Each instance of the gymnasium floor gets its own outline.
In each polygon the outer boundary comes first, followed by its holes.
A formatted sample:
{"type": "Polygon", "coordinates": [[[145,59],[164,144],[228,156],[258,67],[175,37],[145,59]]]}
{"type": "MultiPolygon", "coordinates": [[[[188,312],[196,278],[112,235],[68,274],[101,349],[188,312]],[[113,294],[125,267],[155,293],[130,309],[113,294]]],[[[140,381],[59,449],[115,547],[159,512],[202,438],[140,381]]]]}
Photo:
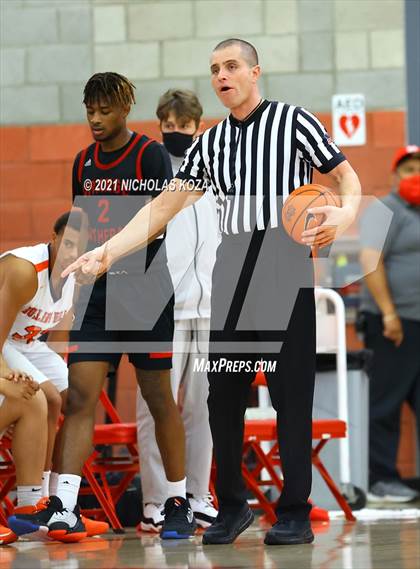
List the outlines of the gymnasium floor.
{"type": "Polygon", "coordinates": [[[53,542],[45,544],[30,542],[19,542],[11,546],[0,548],[0,569],[44,569],[48,568],[77,569],[115,569],[119,568],[152,569],[172,568],[177,569],[238,569],[242,568],[263,569],[418,569],[420,565],[420,519],[414,509],[411,517],[407,511],[402,519],[365,520],[352,524],[337,519],[327,524],[318,522],[314,527],[316,537],[314,545],[279,547],[267,547],[262,544],[264,530],[256,523],[232,545],[222,546],[202,546],[200,535],[188,541],[161,541],[159,537],[146,534],[141,535],[130,529],[124,536],[110,534],[104,538],[90,538],[78,544],[66,545],[53,542]]]}

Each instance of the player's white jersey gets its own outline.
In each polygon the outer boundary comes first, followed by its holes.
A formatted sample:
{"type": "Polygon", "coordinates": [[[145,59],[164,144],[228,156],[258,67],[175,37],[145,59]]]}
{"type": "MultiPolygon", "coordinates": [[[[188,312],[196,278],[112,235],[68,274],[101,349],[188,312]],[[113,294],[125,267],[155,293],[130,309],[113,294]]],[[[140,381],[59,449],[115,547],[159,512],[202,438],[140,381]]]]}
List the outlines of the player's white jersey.
{"type": "Polygon", "coordinates": [[[30,261],[34,266],[37,272],[38,282],[37,292],[31,300],[21,308],[10,330],[8,339],[26,344],[29,344],[38,338],[41,334],[57,325],[72,307],[75,283],[74,274],[69,276],[63,286],[60,298],[54,300],[50,287],[50,266],[48,244],[42,243],[34,246],[23,247],[5,252],[0,257],[10,255],[30,261]]]}

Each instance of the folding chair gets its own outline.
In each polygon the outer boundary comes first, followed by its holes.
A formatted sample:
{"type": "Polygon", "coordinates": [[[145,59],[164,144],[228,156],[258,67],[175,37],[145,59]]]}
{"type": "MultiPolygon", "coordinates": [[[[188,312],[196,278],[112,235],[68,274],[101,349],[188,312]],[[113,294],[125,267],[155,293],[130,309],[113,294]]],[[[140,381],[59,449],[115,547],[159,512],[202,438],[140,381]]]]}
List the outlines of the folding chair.
{"type": "MultiPolygon", "coordinates": [[[[87,516],[91,516],[100,519],[108,518],[112,528],[117,533],[125,532],[116,513],[116,505],[134,477],[139,472],[139,467],[137,447],[137,431],[135,423],[123,423],[116,410],[109,399],[105,391],[102,391],[100,400],[112,424],[95,425],[93,439],[94,450],[83,466],[83,474],[87,481],[89,486],[80,489],[80,495],[94,495],[100,507],[83,509],[83,513],[87,516]],[[103,458],[96,447],[103,445],[117,446],[124,446],[129,453],[125,456],[115,455],[103,458]],[[110,484],[106,476],[109,472],[118,472],[123,474],[118,483],[110,484]]],[[[10,449],[12,441],[5,435],[0,441],[0,523],[7,526],[7,518],[13,513],[14,505],[8,494],[16,485],[15,467],[10,449]]]]}
{"type": "MultiPolygon", "coordinates": [[[[276,502],[269,500],[260,488],[269,486],[274,487],[281,493],[283,486],[283,481],[277,470],[281,465],[277,440],[276,419],[252,419],[245,422],[244,448],[244,458],[252,451],[256,461],[255,467],[249,468],[244,460],[242,464],[242,473],[247,486],[257,499],[256,507],[263,509],[268,520],[272,523],[276,522],[275,508],[276,502]],[[262,447],[261,442],[275,442],[267,453],[262,447]],[[261,474],[264,469],[269,474],[262,478],[261,474]]],[[[340,420],[315,420],[313,424],[312,438],[319,441],[312,450],[312,463],[317,469],[331,491],[340,507],[343,511],[347,520],[355,521],[351,508],[328,472],[319,455],[321,451],[328,441],[335,438],[339,439],[346,436],[346,424],[340,420]]]]}
{"type": "Polygon", "coordinates": [[[112,422],[108,424],[95,425],[93,439],[94,450],[85,463],[83,469],[83,474],[89,486],[80,489],[80,495],[94,495],[100,507],[83,509],[83,515],[100,519],[108,518],[114,533],[124,533],[124,529],[118,517],[116,510],[116,505],[128,487],[134,477],[139,471],[139,464],[137,446],[137,428],[135,423],[123,423],[117,411],[104,390],[99,398],[109,418],[112,422]],[[128,453],[124,456],[116,454],[104,458],[96,447],[103,445],[116,446],[124,446],[128,453]],[[123,474],[118,482],[110,483],[106,475],[112,472],[123,474]]]}
{"type": "Polygon", "coordinates": [[[11,447],[11,440],[7,435],[0,438],[0,523],[7,526],[7,518],[13,513],[14,505],[12,501],[8,496],[9,492],[15,488],[16,484],[15,467],[10,449],[11,447]]]}
{"type": "MultiPolygon", "coordinates": [[[[338,394],[337,409],[338,419],[313,421],[313,429],[312,438],[319,441],[312,450],[312,463],[326,483],[346,517],[347,521],[355,521],[351,508],[324,465],[320,457],[320,452],[329,440],[335,438],[340,440],[340,481],[344,489],[351,488],[350,477],[350,458],[347,434],[348,415],[345,323],[344,305],[342,299],[335,291],[317,288],[315,292],[317,304],[328,300],[334,304],[335,314],[334,320],[324,321],[320,334],[318,329],[317,340],[317,351],[336,353],[337,361],[338,394]]],[[[244,456],[252,450],[257,461],[256,468],[249,469],[243,460],[243,475],[249,488],[257,498],[258,504],[266,513],[269,520],[275,521],[274,507],[275,503],[270,502],[261,490],[261,486],[275,486],[280,493],[284,483],[274,467],[281,467],[277,440],[276,421],[273,417],[261,419],[246,420],[245,425],[244,456]],[[275,442],[271,449],[266,444],[270,442],[275,442]],[[260,476],[264,469],[264,477],[260,476]]],[[[264,374],[258,372],[254,385],[259,386],[259,395],[265,409],[270,407],[268,392],[264,374]]]]}

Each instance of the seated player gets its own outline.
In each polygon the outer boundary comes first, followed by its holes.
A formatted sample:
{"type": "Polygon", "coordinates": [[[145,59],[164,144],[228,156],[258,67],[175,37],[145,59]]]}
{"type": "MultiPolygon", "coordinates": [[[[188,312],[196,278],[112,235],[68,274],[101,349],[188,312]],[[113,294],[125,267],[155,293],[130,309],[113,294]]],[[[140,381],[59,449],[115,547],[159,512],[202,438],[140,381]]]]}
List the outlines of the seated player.
{"type": "MultiPolygon", "coordinates": [[[[13,425],[12,446],[12,451],[16,472],[17,494],[17,505],[14,513],[26,514],[36,512],[37,506],[41,508],[41,481],[47,441],[47,406],[44,394],[39,388],[38,384],[29,377],[14,371],[9,370],[5,373],[0,373],[0,439],[7,428],[13,425]]],[[[11,529],[0,525],[0,545],[7,545],[17,540],[18,536],[11,529]]],[[[3,280],[0,280],[0,291],[3,287],[3,280]]],[[[33,538],[38,534],[37,530],[34,534],[28,536],[33,538]]]]}
{"type": "MultiPolygon", "coordinates": [[[[210,300],[211,278],[218,242],[216,205],[212,194],[208,193],[200,201],[181,212],[168,226],[166,243],[169,267],[175,291],[174,315],[175,319],[173,366],[171,373],[171,387],[176,400],[182,383],[182,415],[186,436],[186,487],[191,507],[198,525],[205,528],[215,521],[217,513],[208,494],[212,452],[212,442],[207,410],[208,384],[206,371],[194,371],[194,362],[197,355],[201,358],[207,357],[208,333],[210,326],[210,300]]],[[[163,523],[163,506],[166,496],[166,479],[154,433],[153,419],[139,388],[137,394],[137,421],[143,504],[141,527],[143,531],[159,531],[163,523]]],[[[184,90],[168,90],[159,100],[157,111],[164,145],[169,152],[174,176],[181,165],[185,153],[199,130],[203,109],[194,92],[184,90]]]]}
{"type": "MultiPolygon", "coordinates": [[[[73,277],[62,279],[60,275],[63,269],[76,259],[79,251],[80,235],[83,213],[75,210],[64,214],[57,219],[50,243],[41,243],[35,246],[23,247],[3,253],[0,259],[0,278],[2,283],[0,297],[2,318],[0,322],[2,352],[0,356],[0,370],[3,377],[7,377],[11,369],[21,370],[35,379],[46,396],[48,407],[48,440],[45,461],[45,468],[42,478],[42,497],[55,493],[57,484],[58,474],[53,472],[50,481],[50,473],[57,430],[57,423],[66,398],[68,383],[68,369],[63,359],[44,342],[40,341],[40,336],[48,330],[53,329],[61,323],[62,328],[71,328],[72,310],[75,282],[73,277]]],[[[109,527],[100,525],[100,531],[104,531],[109,527]]],[[[99,533],[95,523],[95,527],[89,530],[99,533]]]]}

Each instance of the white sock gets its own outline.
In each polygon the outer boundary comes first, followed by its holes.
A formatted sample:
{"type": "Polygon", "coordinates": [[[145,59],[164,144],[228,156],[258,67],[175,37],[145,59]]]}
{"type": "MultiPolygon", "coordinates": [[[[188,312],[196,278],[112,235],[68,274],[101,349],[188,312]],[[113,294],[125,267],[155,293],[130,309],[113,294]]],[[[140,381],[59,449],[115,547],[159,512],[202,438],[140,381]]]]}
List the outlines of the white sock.
{"type": "Polygon", "coordinates": [[[66,508],[70,511],[73,511],[76,505],[79,490],[81,481],[81,477],[77,475],[69,474],[59,474],[58,480],[57,491],[57,495],[60,499],[62,503],[64,508],[66,508]]]}
{"type": "Polygon", "coordinates": [[[55,472],[52,471],[50,475],[49,488],[49,496],[57,495],[57,491],[59,474],[55,472]]]}
{"type": "Polygon", "coordinates": [[[44,471],[42,477],[42,497],[48,497],[49,495],[49,484],[51,471],[44,471]]]}
{"type": "Polygon", "coordinates": [[[29,486],[17,486],[17,507],[29,506],[36,505],[38,501],[42,498],[42,489],[41,485],[31,485],[29,486]]]}
{"type": "Polygon", "coordinates": [[[186,498],[186,478],[176,482],[167,481],[167,493],[168,491],[167,497],[170,498],[175,497],[179,497],[186,498]]]}

